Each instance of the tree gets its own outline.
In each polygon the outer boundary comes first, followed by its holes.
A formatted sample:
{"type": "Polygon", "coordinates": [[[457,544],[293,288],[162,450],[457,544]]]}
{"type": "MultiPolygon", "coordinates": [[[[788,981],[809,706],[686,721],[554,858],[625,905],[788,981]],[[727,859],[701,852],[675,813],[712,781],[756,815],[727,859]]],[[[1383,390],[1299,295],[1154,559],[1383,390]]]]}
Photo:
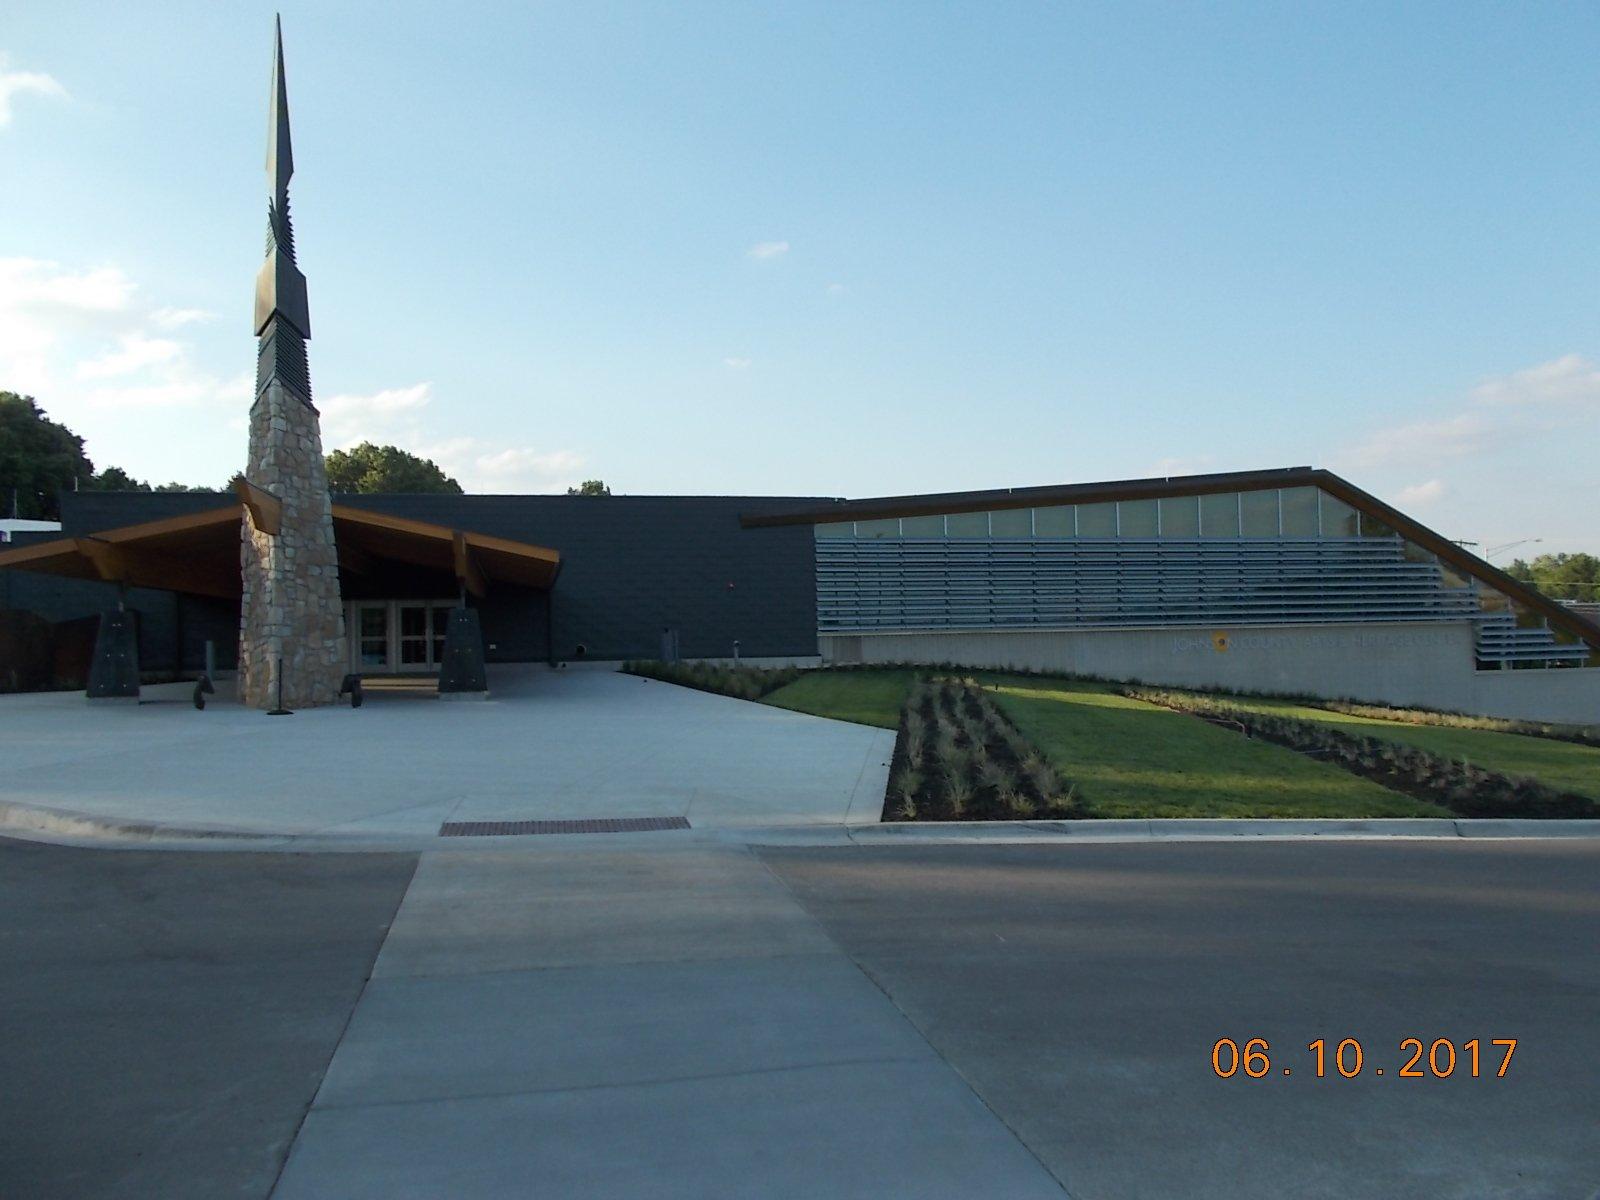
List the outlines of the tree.
{"type": "Polygon", "coordinates": [[[1582,600],[1600,599],[1600,558],[1586,553],[1559,553],[1538,555],[1531,562],[1515,559],[1507,569],[1508,574],[1531,585],[1557,599],[1582,600]]]}
{"type": "Polygon", "coordinates": [[[83,490],[138,492],[151,492],[151,484],[132,477],[119,467],[111,466],[81,482],[83,490]]]}
{"type": "Polygon", "coordinates": [[[367,493],[396,492],[461,494],[463,490],[457,481],[447,475],[431,460],[424,459],[391,445],[379,446],[369,442],[363,442],[349,451],[336,450],[324,457],[328,485],[331,491],[367,493]]]}
{"type": "Polygon", "coordinates": [[[567,494],[573,496],[611,496],[611,490],[603,480],[596,479],[584,481],[581,485],[575,487],[569,486],[567,494]]]}
{"type": "Polygon", "coordinates": [[[92,476],[93,465],[84,452],[82,438],[63,425],[50,420],[32,397],[0,390],[0,513],[35,520],[59,520],[59,492],[72,488],[75,480],[92,476]]]}

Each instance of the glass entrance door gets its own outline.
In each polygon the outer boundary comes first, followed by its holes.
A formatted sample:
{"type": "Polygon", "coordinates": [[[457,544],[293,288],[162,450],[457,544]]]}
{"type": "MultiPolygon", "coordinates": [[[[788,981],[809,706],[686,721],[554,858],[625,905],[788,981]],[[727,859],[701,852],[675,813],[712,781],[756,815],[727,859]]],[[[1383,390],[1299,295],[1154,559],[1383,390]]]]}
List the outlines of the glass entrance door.
{"type": "Polygon", "coordinates": [[[355,666],[358,671],[379,673],[391,670],[393,659],[390,650],[390,627],[389,616],[390,604],[386,602],[364,603],[358,602],[353,606],[354,648],[355,666]]]}
{"type": "Polygon", "coordinates": [[[453,601],[431,601],[387,600],[351,602],[348,625],[351,632],[352,669],[365,674],[435,672],[443,661],[446,630],[453,601]]]}
{"type": "Polygon", "coordinates": [[[429,606],[420,604],[402,604],[398,606],[399,620],[399,663],[401,671],[424,670],[430,663],[429,606]]]}

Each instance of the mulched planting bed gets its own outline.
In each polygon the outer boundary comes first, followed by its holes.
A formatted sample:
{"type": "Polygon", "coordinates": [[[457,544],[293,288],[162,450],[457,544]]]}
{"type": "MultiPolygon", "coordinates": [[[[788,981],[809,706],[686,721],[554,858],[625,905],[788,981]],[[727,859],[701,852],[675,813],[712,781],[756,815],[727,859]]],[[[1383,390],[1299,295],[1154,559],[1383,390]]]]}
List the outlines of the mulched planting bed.
{"type": "Polygon", "coordinates": [[[946,821],[1056,819],[1082,816],[1074,787],[1062,779],[1055,767],[1020,733],[981,687],[971,680],[919,677],[909,690],[894,751],[883,813],[884,821],[946,821]]]}
{"type": "Polygon", "coordinates": [[[763,668],[696,661],[671,662],[656,660],[626,661],[622,668],[623,672],[740,699],[754,701],[798,679],[802,673],[798,667],[763,668]]]}

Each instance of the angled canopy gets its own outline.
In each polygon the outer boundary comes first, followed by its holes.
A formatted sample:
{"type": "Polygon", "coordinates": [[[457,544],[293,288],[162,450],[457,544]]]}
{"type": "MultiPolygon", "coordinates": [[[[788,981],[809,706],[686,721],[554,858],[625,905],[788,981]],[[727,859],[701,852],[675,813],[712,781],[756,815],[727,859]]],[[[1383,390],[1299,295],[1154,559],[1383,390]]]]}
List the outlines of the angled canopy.
{"type": "Polygon", "coordinates": [[[101,580],[213,597],[236,597],[241,594],[240,529],[241,505],[234,505],[100,532],[91,536],[67,537],[0,552],[0,569],[11,568],[84,579],[101,580]]]}
{"type": "MultiPolygon", "coordinates": [[[[246,507],[253,513],[257,528],[270,533],[277,528],[277,499],[253,485],[241,484],[242,502],[186,515],[0,551],[0,569],[9,568],[222,598],[235,598],[241,595],[240,522],[246,507]]],[[[332,509],[335,537],[341,568],[355,572],[373,560],[389,560],[451,573],[473,594],[482,596],[497,582],[543,590],[553,586],[561,564],[559,552],[545,547],[372,512],[336,503],[332,509]]]]}

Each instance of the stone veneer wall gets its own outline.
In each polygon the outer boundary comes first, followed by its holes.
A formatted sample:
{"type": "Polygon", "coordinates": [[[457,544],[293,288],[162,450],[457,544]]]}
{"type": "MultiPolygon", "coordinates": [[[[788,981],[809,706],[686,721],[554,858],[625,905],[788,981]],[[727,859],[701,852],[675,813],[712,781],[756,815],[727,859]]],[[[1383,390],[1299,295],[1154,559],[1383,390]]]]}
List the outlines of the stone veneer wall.
{"type": "Polygon", "coordinates": [[[282,529],[276,537],[258,531],[247,512],[243,523],[239,693],[242,703],[258,708],[273,708],[277,701],[276,670],[280,655],[283,663],[283,703],[291,709],[334,703],[349,662],[335,543],[316,409],[275,380],[260,394],[251,410],[247,478],[282,500],[282,529]]]}

